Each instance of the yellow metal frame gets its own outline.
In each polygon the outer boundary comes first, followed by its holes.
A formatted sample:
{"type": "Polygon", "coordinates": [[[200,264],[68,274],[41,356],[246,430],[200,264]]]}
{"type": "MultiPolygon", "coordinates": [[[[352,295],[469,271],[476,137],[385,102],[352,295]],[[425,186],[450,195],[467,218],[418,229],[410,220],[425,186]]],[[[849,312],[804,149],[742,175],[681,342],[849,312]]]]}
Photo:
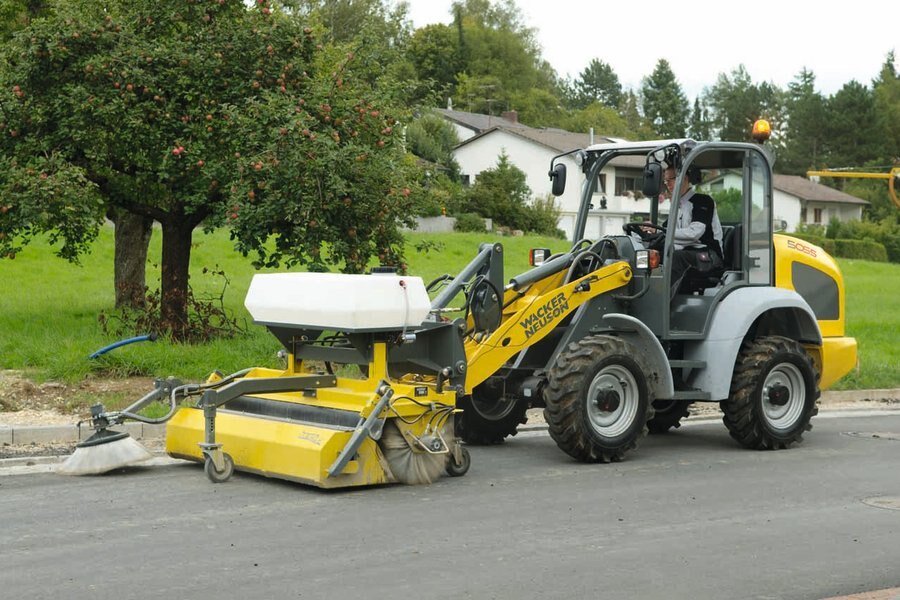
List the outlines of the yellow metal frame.
{"type": "Polygon", "coordinates": [[[853,178],[876,179],[888,179],[889,194],[894,204],[900,209],[900,198],[898,198],[895,187],[895,180],[900,177],[900,167],[895,167],[886,173],[862,172],[821,170],[817,171],[807,171],[807,177],[853,178]]]}
{"type": "Polygon", "coordinates": [[[514,355],[543,338],[554,329],[559,322],[587,301],[607,292],[626,285],[632,279],[632,271],[627,262],[618,262],[596,270],[567,284],[561,286],[564,274],[555,275],[538,282],[523,293],[508,290],[505,295],[503,317],[499,328],[485,337],[471,337],[465,342],[468,368],[464,393],[471,394],[474,388],[496,372],[514,355]]]}
{"type": "MultiPolygon", "coordinates": [[[[338,475],[329,478],[328,470],[350,439],[354,430],[219,409],[216,415],[216,440],[232,458],[236,469],[309,484],[324,488],[334,488],[388,483],[396,481],[377,443],[367,436],[356,455],[338,475]]],[[[392,419],[405,436],[409,433],[421,438],[428,428],[436,429],[444,425],[450,412],[446,407],[455,407],[456,391],[438,391],[434,381],[418,381],[406,378],[400,381],[390,381],[387,371],[387,350],[385,343],[375,343],[366,379],[337,377],[335,387],[316,388],[314,398],[300,392],[257,394],[261,398],[357,413],[363,420],[375,410],[379,395],[376,391],[382,381],[389,383],[395,394],[379,418],[392,419]]],[[[170,456],[202,462],[205,458],[200,446],[204,439],[205,424],[203,409],[183,406],[167,424],[166,451],[170,456]]],[[[250,370],[244,378],[268,378],[303,374],[303,364],[289,356],[287,369],[283,371],[261,368],[250,370]]]]}

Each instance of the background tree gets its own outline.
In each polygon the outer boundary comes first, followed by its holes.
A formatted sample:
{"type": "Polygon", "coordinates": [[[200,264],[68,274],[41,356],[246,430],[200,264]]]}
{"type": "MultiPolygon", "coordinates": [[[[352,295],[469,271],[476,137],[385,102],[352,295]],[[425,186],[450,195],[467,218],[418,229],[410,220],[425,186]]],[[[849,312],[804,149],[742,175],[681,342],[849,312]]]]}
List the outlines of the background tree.
{"type": "Polygon", "coordinates": [[[429,111],[410,123],[406,130],[406,138],[409,151],[415,155],[432,163],[453,178],[459,177],[459,166],[452,154],[454,147],[459,143],[459,139],[453,126],[445,119],[437,113],[429,111]]]}
{"type": "Polygon", "coordinates": [[[637,134],[619,114],[616,110],[600,103],[593,103],[583,109],[572,113],[563,119],[560,126],[567,131],[586,133],[593,127],[596,136],[608,136],[637,139],[637,134]]]}
{"type": "Polygon", "coordinates": [[[430,24],[416,30],[412,35],[407,50],[407,56],[414,68],[418,78],[431,84],[433,91],[441,96],[441,105],[446,105],[447,98],[454,96],[457,82],[457,74],[464,71],[465,65],[459,43],[460,30],[455,26],[440,24],[430,24]]]}
{"type": "Polygon", "coordinates": [[[712,138],[711,125],[708,116],[708,109],[698,96],[694,102],[688,128],[688,136],[695,140],[709,140],[712,138]]]}
{"type": "Polygon", "coordinates": [[[878,124],[884,144],[881,157],[884,163],[889,164],[893,161],[900,161],[900,78],[895,65],[896,59],[894,51],[890,51],[882,66],[878,77],[873,83],[873,91],[875,98],[875,105],[878,124]]]}
{"type": "Polygon", "coordinates": [[[778,163],[780,172],[787,174],[805,175],[806,170],[821,167],[827,134],[825,126],[826,112],[825,99],[815,89],[815,74],[804,68],[788,86],[786,101],[787,116],[784,147],[780,153],[778,163]]]}
{"type": "MultiPolygon", "coordinates": [[[[395,86],[378,84],[378,56],[318,52],[313,31],[262,2],[249,11],[240,0],[200,4],[163,0],[151,6],[121,0],[100,5],[86,1],[58,3],[53,17],[37,20],[8,46],[2,69],[3,163],[0,167],[0,187],[11,202],[0,216],[0,253],[8,254],[35,232],[50,231],[63,256],[74,260],[96,234],[107,205],[159,222],[162,230],[161,324],[179,338],[186,334],[188,283],[192,233],[198,225],[213,226],[227,219],[239,223],[242,207],[263,200],[280,196],[282,214],[305,214],[324,227],[301,237],[296,227],[274,231],[276,238],[289,240],[264,257],[269,265],[285,256],[319,266],[346,260],[346,269],[356,269],[376,252],[398,260],[396,225],[408,215],[407,196],[390,195],[379,172],[404,154],[391,133],[395,119],[405,114],[395,86]],[[385,206],[362,216],[356,211],[327,204],[336,198],[378,195],[385,206]],[[352,157],[354,167],[345,179],[334,178],[334,160],[352,157]],[[344,219],[359,219],[357,239],[348,241],[344,219]],[[277,174],[287,171],[311,187],[298,190],[277,174]],[[48,216],[48,201],[56,202],[60,217],[48,216]],[[269,169],[274,173],[269,182],[258,177],[269,169]],[[327,256],[321,256],[326,242],[334,242],[327,256]],[[370,166],[375,172],[371,178],[363,176],[370,166]]],[[[261,228],[278,222],[260,212],[255,230],[235,229],[245,251],[265,235],[261,228]]],[[[392,184],[403,190],[404,169],[392,177],[392,184]]]]}
{"type": "Polygon", "coordinates": [[[477,178],[468,195],[468,211],[477,213],[483,217],[490,218],[497,224],[524,230],[528,229],[527,205],[531,195],[531,191],[526,182],[526,174],[508,160],[509,158],[504,151],[499,157],[495,168],[485,170],[478,174],[477,178]]]}
{"type": "Polygon", "coordinates": [[[636,93],[629,89],[623,92],[622,99],[619,108],[619,113],[631,134],[629,137],[636,140],[648,140],[656,138],[657,134],[641,113],[640,108],[640,99],[636,93]]]}
{"type": "Polygon", "coordinates": [[[845,167],[862,166],[883,154],[885,139],[878,122],[874,95],[870,89],[855,81],[850,81],[831,97],[828,103],[826,130],[829,148],[827,155],[827,165],[831,167],[845,167]]]}
{"type": "Polygon", "coordinates": [[[710,110],[710,121],[712,125],[712,134],[719,139],[733,141],[747,141],[754,121],[760,118],[768,118],[775,133],[781,131],[782,111],[782,102],[780,89],[766,82],[757,87],[743,65],[739,65],[730,75],[719,74],[717,81],[712,87],[707,89],[704,95],[704,101],[710,110]]]}
{"type": "Polygon", "coordinates": [[[617,75],[610,65],[598,59],[594,58],[580,74],[573,84],[573,90],[574,94],[573,107],[582,109],[593,103],[598,102],[608,107],[617,108],[622,100],[622,87],[617,75]]]}
{"type": "Polygon", "coordinates": [[[689,113],[689,104],[668,62],[664,59],[659,59],[651,75],[642,79],[641,94],[641,99],[644,117],[659,136],[665,138],[678,138],[685,137],[687,121],[689,113]]]}

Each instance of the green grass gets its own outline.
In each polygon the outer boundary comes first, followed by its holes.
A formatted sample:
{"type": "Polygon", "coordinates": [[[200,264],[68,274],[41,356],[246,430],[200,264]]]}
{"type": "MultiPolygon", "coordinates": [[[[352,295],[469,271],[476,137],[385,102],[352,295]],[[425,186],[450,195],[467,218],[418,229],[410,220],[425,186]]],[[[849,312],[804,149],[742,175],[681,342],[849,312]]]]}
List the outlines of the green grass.
{"type": "MultiPolygon", "coordinates": [[[[53,379],[75,382],[91,376],[103,377],[128,375],[173,376],[194,382],[216,369],[229,373],[248,366],[277,366],[278,341],[263,328],[253,325],[242,303],[254,271],[247,260],[234,251],[226,231],[195,234],[192,255],[192,287],[196,296],[210,300],[222,294],[223,278],[202,272],[204,267],[223,270],[230,280],[224,295],[225,306],[240,320],[247,323],[248,335],[203,345],[178,345],[162,340],[152,343],[139,343],[119,348],[96,360],[88,360],[88,354],[116,340],[104,335],[97,319],[99,312],[111,310],[113,303],[113,230],[105,228],[92,251],[77,267],[52,256],[52,250],[44,241],[36,241],[13,260],[0,260],[0,369],[23,369],[38,381],[53,379]]],[[[894,340],[900,328],[897,293],[900,288],[900,265],[841,259],[847,286],[847,335],[856,337],[860,345],[861,369],[841,381],[836,388],[900,388],[900,345],[894,340]]],[[[407,248],[409,272],[428,281],[444,273],[456,273],[475,256],[479,243],[499,241],[504,245],[506,279],[527,269],[527,249],[544,245],[557,252],[568,248],[567,241],[533,237],[495,237],[490,234],[409,234],[407,248]]],[[[157,230],[153,235],[147,279],[151,289],[157,287],[160,236],[157,230]]]]}
{"type": "Polygon", "coordinates": [[[846,335],[857,338],[860,367],[835,385],[833,389],[872,389],[900,387],[900,313],[900,264],[873,262],[851,259],[837,259],[845,279],[846,293],[846,335]]]}

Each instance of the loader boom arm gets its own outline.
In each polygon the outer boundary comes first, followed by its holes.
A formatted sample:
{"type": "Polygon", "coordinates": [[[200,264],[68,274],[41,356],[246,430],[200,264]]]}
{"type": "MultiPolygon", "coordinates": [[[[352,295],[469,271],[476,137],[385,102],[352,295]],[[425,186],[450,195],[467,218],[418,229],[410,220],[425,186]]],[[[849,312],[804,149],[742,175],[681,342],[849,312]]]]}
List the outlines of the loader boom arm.
{"type": "Polygon", "coordinates": [[[627,262],[617,262],[596,270],[561,287],[555,287],[541,295],[536,296],[516,313],[503,321],[500,327],[481,342],[471,345],[467,344],[468,366],[465,389],[466,394],[471,394],[474,388],[496,372],[513,356],[522,350],[538,342],[554,329],[559,322],[586,302],[602,294],[626,285],[632,279],[632,270],[627,262]]]}

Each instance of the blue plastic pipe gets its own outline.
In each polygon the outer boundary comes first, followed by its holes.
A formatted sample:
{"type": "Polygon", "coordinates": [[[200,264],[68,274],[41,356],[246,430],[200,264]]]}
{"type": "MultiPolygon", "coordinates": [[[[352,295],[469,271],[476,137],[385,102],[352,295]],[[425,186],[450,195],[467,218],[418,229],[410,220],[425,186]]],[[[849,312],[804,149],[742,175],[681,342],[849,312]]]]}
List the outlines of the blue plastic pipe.
{"type": "Polygon", "coordinates": [[[94,359],[116,348],[134,343],[146,341],[155,341],[157,337],[156,333],[134,337],[118,341],[102,348],[89,355],[89,359],[94,359]]]}

